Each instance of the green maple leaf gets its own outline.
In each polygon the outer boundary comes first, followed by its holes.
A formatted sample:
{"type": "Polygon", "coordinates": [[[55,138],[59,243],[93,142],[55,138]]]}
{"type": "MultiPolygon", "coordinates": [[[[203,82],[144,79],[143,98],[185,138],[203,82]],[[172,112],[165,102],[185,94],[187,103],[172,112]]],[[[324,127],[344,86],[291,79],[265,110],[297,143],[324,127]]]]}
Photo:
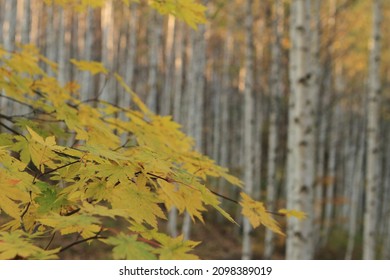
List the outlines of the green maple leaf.
{"type": "Polygon", "coordinates": [[[188,240],[184,240],[182,235],[175,238],[172,238],[168,236],[160,234],[156,239],[157,241],[161,243],[161,247],[154,250],[155,254],[159,254],[159,259],[164,260],[188,260],[199,259],[196,255],[189,253],[193,248],[201,242],[199,242],[188,240]]]}
{"type": "Polygon", "coordinates": [[[124,233],[120,233],[120,234],[114,237],[110,237],[106,240],[102,241],[108,244],[114,246],[113,251],[113,257],[116,259],[122,259],[143,260],[147,259],[149,260],[153,260],[157,257],[152,253],[153,247],[143,242],[138,241],[136,235],[125,235],[124,233]]]}
{"type": "Polygon", "coordinates": [[[35,202],[39,205],[38,209],[38,213],[47,213],[51,211],[58,212],[61,208],[63,206],[69,203],[64,195],[59,195],[58,191],[56,190],[58,189],[53,186],[51,186],[44,182],[39,182],[36,184],[41,190],[41,194],[35,198],[35,202]]]}

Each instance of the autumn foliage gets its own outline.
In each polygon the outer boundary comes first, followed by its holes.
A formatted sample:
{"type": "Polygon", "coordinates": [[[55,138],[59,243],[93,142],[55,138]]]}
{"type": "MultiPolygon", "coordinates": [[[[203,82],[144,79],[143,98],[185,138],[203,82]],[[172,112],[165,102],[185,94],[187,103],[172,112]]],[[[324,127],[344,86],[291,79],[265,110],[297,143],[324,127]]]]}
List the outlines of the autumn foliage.
{"type": "MultiPolygon", "coordinates": [[[[0,81],[1,95],[10,103],[21,107],[27,113],[18,115],[0,113],[0,123],[3,132],[0,136],[0,211],[4,217],[0,229],[0,259],[24,258],[29,259],[49,259],[62,257],[60,253],[73,246],[88,241],[92,247],[101,242],[111,246],[113,259],[191,259],[198,258],[190,252],[198,243],[194,241],[185,241],[181,236],[173,238],[159,230],[158,221],[166,219],[167,213],[172,207],[176,207],[180,214],[187,212],[194,221],[206,222],[203,215],[210,207],[216,209],[227,219],[235,223],[231,216],[220,207],[220,197],[208,188],[209,177],[221,177],[240,188],[242,183],[208,158],[193,150],[194,141],[180,131],[180,126],[169,117],[154,115],[116,73],[112,73],[99,62],[70,60],[80,70],[116,79],[130,96],[136,109],[125,108],[100,100],[79,100],[78,95],[80,86],[72,81],[63,86],[44,71],[42,65],[49,65],[55,72],[56,64],[43,57],[34,46],[26,45],[14,53],[0,48],[0,81]],[[53,237],[65,237],[72,234],[78,236],[78,241],[56,247],[51,244],[53,237]],[[120,230],[112,228],[112,220],[120,220],[126,224],[120,230]]],[[[274,231],[283,234],[277,223],[266,210],[261,202],[253,201],[248,195],[241,193],[242,214],[250,219],[253,226],[265,225],[274,231]]],[[[177,10],[168,5],[171,1],[164,1],[167,6],[157,6],[157,0],[153,6],[163,13],[172,13],[188,22],[191,26],[203,21],[203,8],[197,4],[177,10]]],[[[57,1],[62,5],[73,1],[57,1]]]]}

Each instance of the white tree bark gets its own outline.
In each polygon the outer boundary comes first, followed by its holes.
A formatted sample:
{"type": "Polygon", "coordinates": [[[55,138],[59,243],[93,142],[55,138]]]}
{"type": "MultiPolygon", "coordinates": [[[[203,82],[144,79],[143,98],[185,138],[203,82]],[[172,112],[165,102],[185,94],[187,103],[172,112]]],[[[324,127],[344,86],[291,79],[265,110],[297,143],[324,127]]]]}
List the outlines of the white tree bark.
{"type": "Polygon", "coordinates": [[[302,0],[294,0],[292,10],[294,20],[292,22],[294,30],[291,35],[292,49],[292,53],[295,58],[290,63],[296,66],[291,67],[292,75],[290,78],[291,92],[293,100],[290,109],[290,120],[289,137],[292,137],[290,144],[291,144],[288,156],[290,165],[294,165],[288,173],[287,182],[289,182],[291,190],[288,190],[288,207],[309,213],[308,218],[302,221],[294,219],[290,219],[288,223],[288,230],[286,254],[286,259],[311,259],[313,256],[313,247],[312,218],[313,209],[314,161],[312,145],[314,144],[313,109],[314,104],[312,98],[311,92],[309,91],[310,79],[313,75],[308,68],[308,60],[310,56],[308,41],[309,23],[307,20],[307,10],[306,1],[302,0]]]}
{"type": "MultiPolygon", "coordinates": [[[[327,242],[331,228],[331,223],[333,216],[334,208],[335,188],[336,166],[336,154],[339,152],[337,146],[338,140],[339,126],[338,124],[340,115],[337,103],[330,113],[329,117],[328,126],[328,145],[327,149],[329,154],[328,159],[326,171],[325,198],[324,220],[323,225],[323,230],[322,235],[323,239],[321,240],[322,246],[325,246],[327,242]]],[[[336,91],[332,98],[335,100],[339,97],[338,96],[336,91]]]]}
{"type": "Polygon", "coordinates": [[[5,49],[9,51],[13,51],[15,47],[16,30],[17,24],[17,7],[18,1],[12,0],[6,0],[5,16],[3,30],[5,36],[4,37],[4,45],[5,49]]]}
{"type": "MultiPolygon", "coordinates": [[[[253,16],[252,12],[253,4],[253,0],[246,0],[245,17],[245,31],[246,35],[245,46],[245,73],[244,96],[244,130],[243,135],[244,143],[244,176],[245,192],[250,195],[253,193],[253,158],[252,156],[253,152],[253,109],[253,98],[254,72],[254,67],[253,63],[254,57],[253,32],[253,16]]],[[[252,255],[252,248],[250,232],[253,230],[248,220],[244,217],[243,224],[242,259],[244,260],[251,259],[252,255]]]]}
{"type": "MultiPolygon", "coordinates": [[[[94,12],[92,8],[88,8],[87,12],[86,21],[85,43],[84,50],[83,59],[90,61],[92,60],[92,54],[94,46],[94,12]]],[[[86,71],[85,71],[81,73],[82,81],[83,82],[81,82],[83,86],[81,92],[81,98],[85,100],[92,98],[94,96],[92,84],[92,77],[90,73],[86,71]]]]}
{"type": "MultiPolygon", "coordinates": [[[[271,65],[270,104],[269,131],[268,143],[267,176],[267,208],[270,212],[275,210],[275,206],[277,190],[276,171],[278,155],[278,128],[279,103],[283,88],[283,79],[281,71],[282,64],[281,41],[283,34],[283,16],[284,18],[283,4],[281,0],[276,0],[274,4],[274,21],[273,28],[274,40],[271,53],[272,57],[271,65]]],[[[274,233],[266,228],[264,247],[264,259],[271,259],[274,251],[274,233]]]]}
{"type": "MultiPolygon", "coordinates": [[[[130,18],[128,24],[128,33],[126,61],[125,70],[125,80],[127,85],[131,88],[133,87],[136,61],[137,47],[137,30],[139,15],[139,5],[135,2],[130,5],[130,18]]],[[[130,101],[131,99],[129,94],[126,94],[127,98],[123,101],[126,102],[123,104],[125,107],[130,105],[130,101]]]]}
{"type": "MultiPolygon", "coordinates": [[[[174,43],[173,42],[174,48],[174,82],[173,111],[173,118],[176,122],[180,123],[182,119],[182,101],[183,79],[183,67],[184,45],[183,27],[184,28],[182,21],[175,24],[174,39],[173,37],[174,43]]],[[[169,213],[168,226],[168,231],[170,235],[176,237],[178,234],[177,224],[178,216],[178,212],[176,208],[172,208],[169,213]]]]}
{"type": "Polygon", "coordinates": [[[171,114],[172,97],[173,97],[172,91],[174,82],[173,77],[174,55],[174,34],[175,30],[176,20],[171,14],[168,18],[166,35],[165,48],[165,76],[162,97],[160,101],[161,113],[163,115],[167,115],[171,114]]]}
{"type": "MultiPolygon", "coordinates": [[[[206,25],[200,25],[197,31],[192,30],[190,35],[192,54],[189,68],[190,70],[189,77],[186,81],[186,89],[188,105],[187,126],[187,132],[195,141],[195,149],[200,152],[203,152],[203,110],[205,77],[204,75],[206,63],[206,25]]],[[[190,237],[191,222],[190,217],[186,212],[183,223],[183,235],[185,239],[189,239],[190,237]]],[[[205,5],[208,1],[203,1],[205,5]]]]}
{"type": "Polygon", "coordinates": [[[158,79],[158,71],[159,51],[161,42],[162,22],[162,16],[155,11],[152,11],[149,29],[149,36],[148,40],[149,50],[149,63],[148,68],[149,66],[148,81],[148,88],[147,105],[152,111],[157,113],[157,100],[158,82],[157,77],[158,79]]]}
{"type": "MultiPolygon", "coordinates": [[[[383,226],[383,234],[382,232],[383,240],[383,244],[382,249],[381,256],[383,260],[390,260],[390,206],[388,202],[390,201],[390,159],[390,150],[388,146],[386,148],[386,160],[384,176],[385,176],[384,183],[384,188],[385,186],[383,198],[382,220],[384,221],[383,226]]],[[[386,133],[389,135],[389,127],[387,124],[387,129],[386,133]]],[[[388,135],[387,139],[389,139],[388,135]]]]}
{"type": "Polygon", "coordinates": [[[69,60],[69,34],[66,27],[69,27],[67,13],[64,9],[60,8],[59,13],[60,20],[59,24],[58,39],[58,80],[60,85],[64,86],[69,80],[68,72],[69,60]]]}
{"type": "MultiPolygon", "coordinates": [[[[15,48],[16,29],[17,23],[17,1],[11,0],[6,0],[5,5],[5,14],[3,30],[5,36],[4,41],[4,46],[5,50],[12,52],[15,48]]],[[[17,104],[8,100],[3,100],[0,97],[0,109],[4,109],[8,114],[15,113],[17,110],[17,104]]]]}
{"type": "Polygon", "coordinates": [[[358,216],[358,211],[360,198],[362,194],[363,188],[363,177],[362,175],[364,171],[363,164],[365,139],[364,130],[365,130],[364,123],[357,121],[354,122],[355,129],[354,136],[355,140],[358,139],[354,145],[349,148],[353,150],[352,152],[355,156],[353,166],[353,173],[350,187],[351,189],[349,216],[348,227],[348,240],[346,252],[345,257],[346,260],[351,260],[352,258],[355,242],[357,230],[358,216]]]}
{"type": "Polygon", "coordinates": [[[31,0],[24,0],[23,5],[23,17],[21,35],[21,40],[22,44],[26,44],[30,43],[31,27],[32,18],[31,15],[31,0]]]}
{"type": "MultiPolygon", "coordinates": [[[[45,5],[47,18],[46,25],[46,32],[45,53],[47,58],[53,61],[55,61],[57,57],[57,44],[56,23],[55,11],[56,7],[52,4],[50,5],[45,5]]],[[[55,74],[53,70],[48,65],[47,70],[49,75],[53,75],[55,74]]]]}
{"type": "MultiPolygon", "coordinates": [[[[3,44],[4,42],[4,30],[3,30],[5,23],[5,14],[4,16],[5,11],[4,10],[6,9],[0,9],[0,44],[3,44]]],[[[2,0],[0,3],[0,5],[1,3],[3,7],[5,6],[2,0]]],[[[1,98],[0,101],[1,103],[1,98]]]]}
{"type": "MultiPolygon", "coordinates": [[[[114,42],[114,31],[115,33],[114,24],[114,7],[113,0],[107,0],[101,11],[101,20],[102,42],[102,61],[104,65],[109,71],[113,71],[114,65],[114,51],[115,47],[114,42]]],[[[116,98],[114,90],[114,79],[110,76],[102,78],[101,81],[99,91],[101,91],[101,99],[114,103],[116,98]]]]}
{"type": "Polygon", "coordinates": [[[174,74],[174,98],[173,119],[177,122],[181,122],[182,118],[182,102],[183,80],[183,68],[184,46],[184,38],[183,33],[184,27],[182,22],[178,22],[175,26],[175,30],[174,43],[175,48],[174,55],[175,53],[174,66],[175,67],[174,74]]]}
{"type": "Polygon", "coordinates": [[[376,226],[377,214],[379,179],[380,162],[379,157],[380,144],[379,141],[379,110],[381,85],[380,80],[380,67],[381,57],[380,53],[381,37],[382,6],[381,0],[375,0],[373,6],[373,27],[370,45],[369,83],[368,104],[367,150],[367,176],[366,195],[364,221],[363,259],[368,260],[376,258],[375,248],[376,242],[376,226]]]}

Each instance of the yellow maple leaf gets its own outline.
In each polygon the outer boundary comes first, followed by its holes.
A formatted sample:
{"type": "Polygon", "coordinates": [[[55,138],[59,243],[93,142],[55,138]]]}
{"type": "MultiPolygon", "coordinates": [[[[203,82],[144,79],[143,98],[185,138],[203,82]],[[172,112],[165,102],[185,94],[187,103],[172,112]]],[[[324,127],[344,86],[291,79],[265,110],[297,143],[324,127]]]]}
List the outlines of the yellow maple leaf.
{"type": "Polygon", "coordinates": [[[157,218],[166,219],[165,215],[158,204],[162,200],[157,199],[156,195],[149,190],[148,187],[141,185],[143,184],[142,179],[135,184],[130,181],[126,184],[120,184],[113,189],[110,194],[109,201],[111,203],[112,209],[118,209],[125,212],[128,217],[132,218],[135,222],[140,223],[144,222],[155,228],[157,227],[157,218]]]}
{"type": "Polygon", "coordinates": [[[17,230],[9,233],[7,232],[0,232],[0,259],[12,259],[18,256],[19,257],[33,259],[54,259],[58,258],[56,254],[59,252],[59,248],[52,250],[45,250],[31,243],[27,234],[21,231],[17,230]]]}
{"type": "Polygon", "coordinates": [[[300,220],[305,219],[307,217],[306,213],[302,212],[303,211],[293,210],[281,209],[277,212],[284,215],[288,218],[293,217],[295,217],[300,220]]]}
{"type": "Polygon", "coordinates": [[[156,258],[154,254],[152,253],[153,247],[152,247],[146,243],[137,240],[137,235],[125,235],[123,232],[115,236],[110,237],[102,242],[106,243],[106,244],[114,246],[113,251],[112,251],[114,259],[148,260],[152,260],[156,258]]]}
{"type": "Polygon", "coordinates": [[[186,202],[180,189],[179,186],[173,184],[161,179],[157,179],[157,181],[160,187],[158,190],[159,196],[164,202],[167,209],[169,210],[173,207],[176,207],[178,209],[179,213],[183,213],[186,207],[186,202]]]}
{"type": "Polygon", "coordinates": [[[132,100],[144,114],[151,114],[151,112],[138,96],[132,89],[128,86],[120,75],[116,73],[114,73],[114,77],[127,93],[131,95],[132,100]]]}
{"type": "Polygon", "coordinates": [[[193,0],[164,0],[166,1],[151,0],[148,4],[162,14],[170,14],[184,21],[190,26],[194,29],[197,29],[197,24],[206,23],[205,10],[207,9],[204,5],[197,3],[193,0]]]}
{"type": "Polygon", "coordinates": [[[80,214],[68,216],[63,216],[56,213],[52,213],[42,218],[37,219],[40,223],[46,226],[51,227],[55,230],[59,230],[63,236],[64,235],[74,233],[79,233],[85,238],[87,238],[96,235],[96,233],[100,231],[101,228],[99,219],[95,217],[91,216],[87,214],[80,214]]]}
{"type": "Polygon", "coordinates": [[[255,201],[248,195],[242,192],[241,191],[241,196],[242,200],[239,202],[242,207],[242,213],[249,221],[254,228],[259,227],[257,226],[263,225],[274,232],[284,236],[284,234],[281,230],[279,225],[266,210],[262,202],[255,201]]]}
{"type": "Polygon", "coordinates": [[[92,61],[88,61],[72,59],[70,60],[79,70],[83,71],[87,71],[91,73],[93,75],[100,74],[98,73],[108,74],[108,70],[105,68],[101,62],[92,61]]]}
{"type": "Polygon", "coordinates": [[[44,172],[44,164],[52,168],[55,168],[54,160],[57,159],[57,155],[52,151],[62,151],[64,147],[56,146],[55,136],[50,136],[44,139],[38,134],[34,130],[27,126],[27,129],[31,137],[31,138],[28,142],[28,148],[31,159],[35,166],[43,172],[44,172]]]}
{"type": "Polygon", "coordinates": [[[184,240],[183,236],[181,235],[175,238],[172,238],[166,235],[160,234],[155,236],[156,240],[163,246],[154,250],[155,253],[159,255],[159,260],[175,260],[179,259],[184,260],[194,260],[199,258],[195,255],[188,252],[194,249],[193,248],[199,244],[200,242],[193,241],[189,240],[184,240]]]}

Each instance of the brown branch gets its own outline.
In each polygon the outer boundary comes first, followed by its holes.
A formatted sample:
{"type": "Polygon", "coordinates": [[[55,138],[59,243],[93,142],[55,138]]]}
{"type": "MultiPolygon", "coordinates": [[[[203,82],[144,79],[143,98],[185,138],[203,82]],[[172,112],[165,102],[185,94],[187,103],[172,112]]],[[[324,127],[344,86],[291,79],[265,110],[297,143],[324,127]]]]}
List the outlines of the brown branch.
{"type": "MultiPolygon", "coordinates": [[[[41,177],[56,171],[60,169],[64,168],[73,164],[80,162],[80,160],[77,160],[66,164],[53,169],[46,172],[39,174],[41,175],[36,176],[36,179],[40,179],[41,177]]],[[[34,180],[35,182],[35,177],[34,180]]]]}
{"type": "Polygon", "coordinates": [[[81,210],[81,208],[77,208],[64,214],[64,216],[69,216],[73,215],[77,213],[81,210]]]}
{"type": "Polygon", "coordinates": [[[0,126],[1,126],[13,133],[13,134],[25,137],[25,136],[20,133],[12,128],[8,126],[1,122],[0,121],[0,126]]]}
{"type": "Polygon", "coordinates": [[[101,233],[102,229],[96,234],[97,235],[84,239],[73,242],[66,246],[60,249],[59,253],[61,253],[76,245],[86,242],[90,240],[99,239],[107,239],[107,237],[101,236],[98,235],[101,233]]]}
{"type": "Polygon", "coordinates": [[[51,244],[54,239],[56,233],[55,231],[52,235],[50,240],[46,246],[44,250],[48,250],[51,244]]]}
{"type": "MultiPolygon", "coordinates": [[[[167,182],[172,183],[172,182],[181,184],[193,188],[191,189],[196,189],[191,186],[182,182],[177,181],[172,179],[168,179],[155,174],[153,174],[149,172],[146,174],[162,180],[163,180],[167,182]]],[[[209,191],[218,197],[234,203],[238,205],[239,205],[239,201],[226,196],[218,193],[214,191],[209,189],[209,191]]],[[[282,216],[282,217],[286,216],[285,214],[271,211],[266,210],[267,213],[278,216],[282,216]]]]}
{"type": "Polygon", "coordinates": [[[18,100],[9,96],[8,96],[1,94],[0,93],[0,97],[2,97],[9,100],[14,102],[28,107],[34,110],[35,108],[31,105],[18,100]]]}

